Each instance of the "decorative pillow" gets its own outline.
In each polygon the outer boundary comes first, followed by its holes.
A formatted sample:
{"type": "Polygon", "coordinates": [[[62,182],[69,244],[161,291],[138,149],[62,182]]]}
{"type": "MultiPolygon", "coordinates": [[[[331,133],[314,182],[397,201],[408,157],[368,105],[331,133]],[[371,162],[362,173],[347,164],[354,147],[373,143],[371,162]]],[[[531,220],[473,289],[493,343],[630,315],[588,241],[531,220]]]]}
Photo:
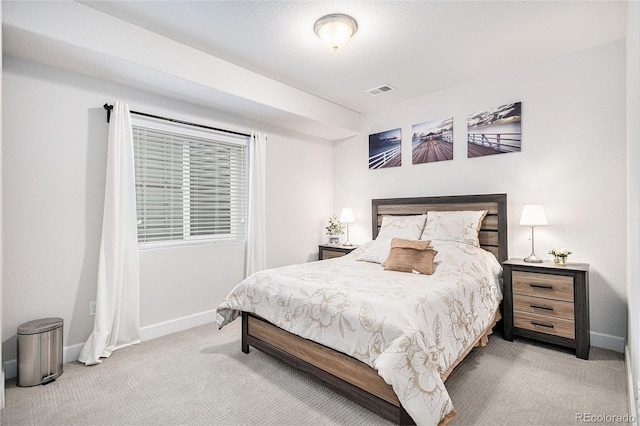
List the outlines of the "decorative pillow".
{"type": "Polygon", "coordinates": [[[394,238],[413,240],[419,240],[427,218],[427,214],[422,215],[400,216],[383,216],[381,227],[377,237],[367,249],[361,253],[357,259],[360,260],[382,264],[388,255],[391,248],[391,240],[394,238]]]}
{"type": "Polygon", "coordinates": [[[428,211],[425,228],[420,239],[423,240],[438,240],[459,242],[469,244],[478,247],[480,246],[478,235],[482,222],[487,213],[487,209],[480,211],[428,211]]]}
{"type": "Polygon", "coordinates": [[[437,251],[429,249],[430,241],[424,240],[420,241],[404,240],[394,238],[391,243],[391,247],[390,252],[384,264],[384,269],[393,271],[417,273],[430,275],[434,273],[433,261],[437,251]]]}
{"type": "Polygon", "coordinates": [[[427,219],[427,214],[420,214],[422,215],[400,216],[383,216],[381,227],[379,232],[377,238],[384,237],[406,239],[418,239],[422,233],[427,219]]]}

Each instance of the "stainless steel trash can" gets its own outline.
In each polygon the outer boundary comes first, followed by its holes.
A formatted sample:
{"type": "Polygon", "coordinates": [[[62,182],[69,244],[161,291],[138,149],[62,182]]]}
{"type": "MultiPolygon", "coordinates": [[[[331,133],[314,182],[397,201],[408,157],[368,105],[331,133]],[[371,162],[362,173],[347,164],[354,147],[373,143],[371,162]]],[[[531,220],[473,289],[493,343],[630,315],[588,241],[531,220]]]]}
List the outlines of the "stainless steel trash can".
{"type": "Polygon", "coordinates": [[[19,326],[17,331],[18,335],[17,350],[18,360],[17,385],[23,387],[35,386],[49,383],[61,375],[63,371],[63,318],[45,318],[28,322],[19,326]]]}

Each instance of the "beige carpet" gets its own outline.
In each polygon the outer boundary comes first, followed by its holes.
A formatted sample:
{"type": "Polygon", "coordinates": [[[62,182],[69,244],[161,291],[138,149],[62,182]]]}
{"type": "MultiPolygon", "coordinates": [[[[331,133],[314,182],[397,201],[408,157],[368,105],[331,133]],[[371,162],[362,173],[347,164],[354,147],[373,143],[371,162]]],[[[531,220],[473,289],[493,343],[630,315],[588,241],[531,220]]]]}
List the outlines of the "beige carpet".
{"type": "MultiPolygon", "coordinates": [[[[63,374],[51,384],[29,388],[16,388],[14,379],[7,382],[6,408],[0,411],[0,424],[5,425],[330,425],[386,425],[390,423],[332,392],[308,377],[253,349],[248,356],[240,352],[240,323],[236,322],[220,331],[212,326],[202,326],[117,351],[100,365],[88,368],[77,363],[65,364],[63,374]]],[[[624,362],[621,354],[592,347],[590,361],[580,360],[566,350],[523,340],[507,342],[494,334],[487,347],[474,350],[448,379],[447,385],[458,414],[450,425],[567,425],[576,424],[576,413],[620,415],[628,413],[624,362]]]]}

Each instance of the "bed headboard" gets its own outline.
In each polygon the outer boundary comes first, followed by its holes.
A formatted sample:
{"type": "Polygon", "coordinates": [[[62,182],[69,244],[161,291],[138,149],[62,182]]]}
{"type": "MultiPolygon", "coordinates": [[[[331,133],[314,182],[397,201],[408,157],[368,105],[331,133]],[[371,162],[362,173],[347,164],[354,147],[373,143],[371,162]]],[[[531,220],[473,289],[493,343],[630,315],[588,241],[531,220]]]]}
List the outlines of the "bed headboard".
{"type": "Polygon", "coordinates": [[[384,215],[410,215],[423,214],[430,210],[439,211],[474,210],[489,210],[484,219],[479,234],[481,247],[493,253],[500,262],[508,259],[507,235],[507,194],[487,194],[485,195],[471,195],[401,198],[389,199],[372,199],[372,238],[376,238],[384,215]]]}

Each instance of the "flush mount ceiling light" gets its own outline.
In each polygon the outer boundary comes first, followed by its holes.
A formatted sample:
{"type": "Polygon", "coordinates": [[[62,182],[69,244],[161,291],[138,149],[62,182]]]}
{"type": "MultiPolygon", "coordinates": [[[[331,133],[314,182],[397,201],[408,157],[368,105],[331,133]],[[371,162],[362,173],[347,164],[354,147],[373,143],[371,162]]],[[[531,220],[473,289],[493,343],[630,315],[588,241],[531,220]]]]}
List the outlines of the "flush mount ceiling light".
{"type": "Polygon", "coordinates": [[[344,14],[329,14],[317,20],[314,26],[314,31],[318,37],[322,40],[324,44],[333,49],[334,51],[346,44],[353,35],[357,32],[358,26],[354,18],[344,14]]]}

